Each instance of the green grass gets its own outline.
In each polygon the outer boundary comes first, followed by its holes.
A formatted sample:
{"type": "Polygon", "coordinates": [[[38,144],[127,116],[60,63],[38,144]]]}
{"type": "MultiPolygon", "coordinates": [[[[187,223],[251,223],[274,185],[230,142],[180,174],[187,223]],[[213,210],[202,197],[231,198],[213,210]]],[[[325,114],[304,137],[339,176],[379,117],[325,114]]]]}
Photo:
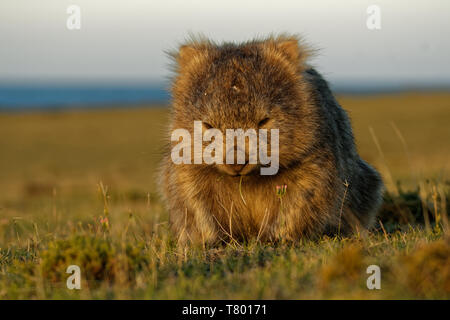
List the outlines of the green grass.
{"type": "Polygon", "coordinates": [[[357,234],[349,238],[324,238],[314,241],[305,240],[295,244],[231,243],[213,248],[180,248],[168,230],[168,214],[163,208],[156,191],[155,175],[167,118],[167,110],[139,108],[134,109],[36,113],[0,114],[0,299],[41,299],[45,298],[82,299],[98,298],[117,299],[129,298],[172,299],[315,299],[360,298],[365,299],[450,298],[450,239],[448,235],[449,185],[446,169],[450,155],[449,143],[450,94],[406,94],[377,97],[340,97],[341,102],[351,114],[360,153],[380,170],[388,188],[377,228],[371,233],[357,234]],[[66,267],[72,264],[80,265],[82,272],[82,290],[66,289],[66,267]],[[371,263],[381,267],[381,290],[368,290],[366,286],[366,269],[371,263]]]}

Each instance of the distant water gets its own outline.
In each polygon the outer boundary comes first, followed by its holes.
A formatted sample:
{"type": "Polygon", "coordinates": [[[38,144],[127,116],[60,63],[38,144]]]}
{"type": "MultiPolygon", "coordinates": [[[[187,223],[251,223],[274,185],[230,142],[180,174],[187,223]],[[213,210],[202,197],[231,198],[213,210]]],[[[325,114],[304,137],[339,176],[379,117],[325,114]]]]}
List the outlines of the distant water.
{"type": "MultiPolygon", "coordinates": [[[[105,85],[96,86],[96,85],[83,86],[75,85],[7,85],[0,83],[0,111],[11,111],[30,110],[51,109],[121,107],[127,107],[135,105],[167,104],[170,100],[170,96],[164,84],[140,85],[135,86],[105,85]]],[[[407,85],[400,83],[386,81],[382,82],[345,82],[341,81],[336,83],[331,83],[331,87],[335,93],[359,95],[403,92],[401,91],[432,90],[449,90],[450,85],[438,85],[434,84],[418,85],[407,85]]]]}
{"type": "Polygon", "coordinates": [[[75,108],[89,106],[105,107],[136,104],[144,104],[167,103],[169,100],[169,94],[163,86],[135,87],[105,86],[91,86],[87,87],[77,86],[5,86],[0,85],[0,110],[46,109],[56,109],[75,108]]]}

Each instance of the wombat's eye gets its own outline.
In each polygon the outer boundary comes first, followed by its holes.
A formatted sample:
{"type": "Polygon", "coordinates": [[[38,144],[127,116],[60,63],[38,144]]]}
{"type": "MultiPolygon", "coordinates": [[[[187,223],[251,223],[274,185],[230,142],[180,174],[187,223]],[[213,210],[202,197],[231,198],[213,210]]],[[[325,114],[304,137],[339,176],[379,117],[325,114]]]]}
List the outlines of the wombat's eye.
{"type": "Polygon", "coordinates": [[[269,119],[270,120],[269,118],[265,118],[261,120],[258,124],[259,127],[263,126],[268,123],[269,119]]]}
{"type": "Polygon", "coordinates": [[[214,127],[210,124],[206,122],[202,122],[204,127],[207,129],[210,129],[214,127]]]}

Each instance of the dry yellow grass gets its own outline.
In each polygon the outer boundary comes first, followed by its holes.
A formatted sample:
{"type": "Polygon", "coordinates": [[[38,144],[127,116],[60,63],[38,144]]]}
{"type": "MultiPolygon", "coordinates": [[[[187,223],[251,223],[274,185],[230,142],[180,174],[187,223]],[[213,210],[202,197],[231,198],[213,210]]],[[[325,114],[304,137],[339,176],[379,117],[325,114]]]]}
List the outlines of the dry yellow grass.
{"type": "Polygon", "coordinates": [[[358,147],[363,157],[376,166],[382,173],[386,181],[386,164],[395,180],[400,180],[413,186],[417,185],[417,179],[436,178],[443,180],[448,179],[448,174],[450,158],[450,93],[405,93],[380,96],[342,97],[338,101],[348,110],[352,119],[358,147]],[[369,130],[372,126],[384,154],[385,159],[383,160],[374,142],[369,130]]]}

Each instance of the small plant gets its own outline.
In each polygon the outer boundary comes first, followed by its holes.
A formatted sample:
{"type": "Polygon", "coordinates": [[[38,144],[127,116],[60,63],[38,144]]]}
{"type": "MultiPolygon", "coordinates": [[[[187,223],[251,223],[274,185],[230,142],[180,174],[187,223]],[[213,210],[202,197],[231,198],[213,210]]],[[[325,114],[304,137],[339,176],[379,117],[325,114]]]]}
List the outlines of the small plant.
{"type": "Polygon", "coordinates": [[[357,283],[357,281],[362,279],[364,268],[362,250],[357,244],[350,244],[342,249],[334,256],[330,262],[323,266],[320,275],[320,287],[327,288],[333,284],[347,284],[357,283]]]}
{"type": "Polygon", "coordinates": [[[103,230],[104,231],[108,231],[109,229],[109,220],[107,216],[103,217],[102,215],[99,219],[99,222],[103,230]]]}
{"type": "Polygon", "coordinates": [[[41,254],[41,271],[43,278],[52,282],[59,282],[63,281],[67,278],[66,269],[69,265],[76,265],[80,267],[84,279],[91,281],[112,281],[118,278],[119,274],[125,270],[126,276],[129,280],[133,280],[136,273],[142,270],[148,263],[147,257],[142,253],[143,249],[143,245],[139,245],[132,246],[129,242],[123,247],[105,239],[92,236],[75,236],[68,239],[55,241],[50,242],[47,249],[41,254]]]}
{"type": "Polygon", "coordinates": [[[448,298],[450,295],[450,239],[442,239],[432,243],[419,245],[415,251],[408,255],[403,256],[401,260],[403,268],[399,271],[400,276],[406,284],[407,288],[419,296],[427,298],[439,297],[439,293],[445,292],[448,298]]]}
{"type": "Polygon", "coordinates": [[[282,186],[277,185],[276,188],[276,192],[277,196],[281,199],[279,200],[282,201],[282,197],[287,193],[287,186],[286,184],[284,185],[280,185],[282,186]]]}

